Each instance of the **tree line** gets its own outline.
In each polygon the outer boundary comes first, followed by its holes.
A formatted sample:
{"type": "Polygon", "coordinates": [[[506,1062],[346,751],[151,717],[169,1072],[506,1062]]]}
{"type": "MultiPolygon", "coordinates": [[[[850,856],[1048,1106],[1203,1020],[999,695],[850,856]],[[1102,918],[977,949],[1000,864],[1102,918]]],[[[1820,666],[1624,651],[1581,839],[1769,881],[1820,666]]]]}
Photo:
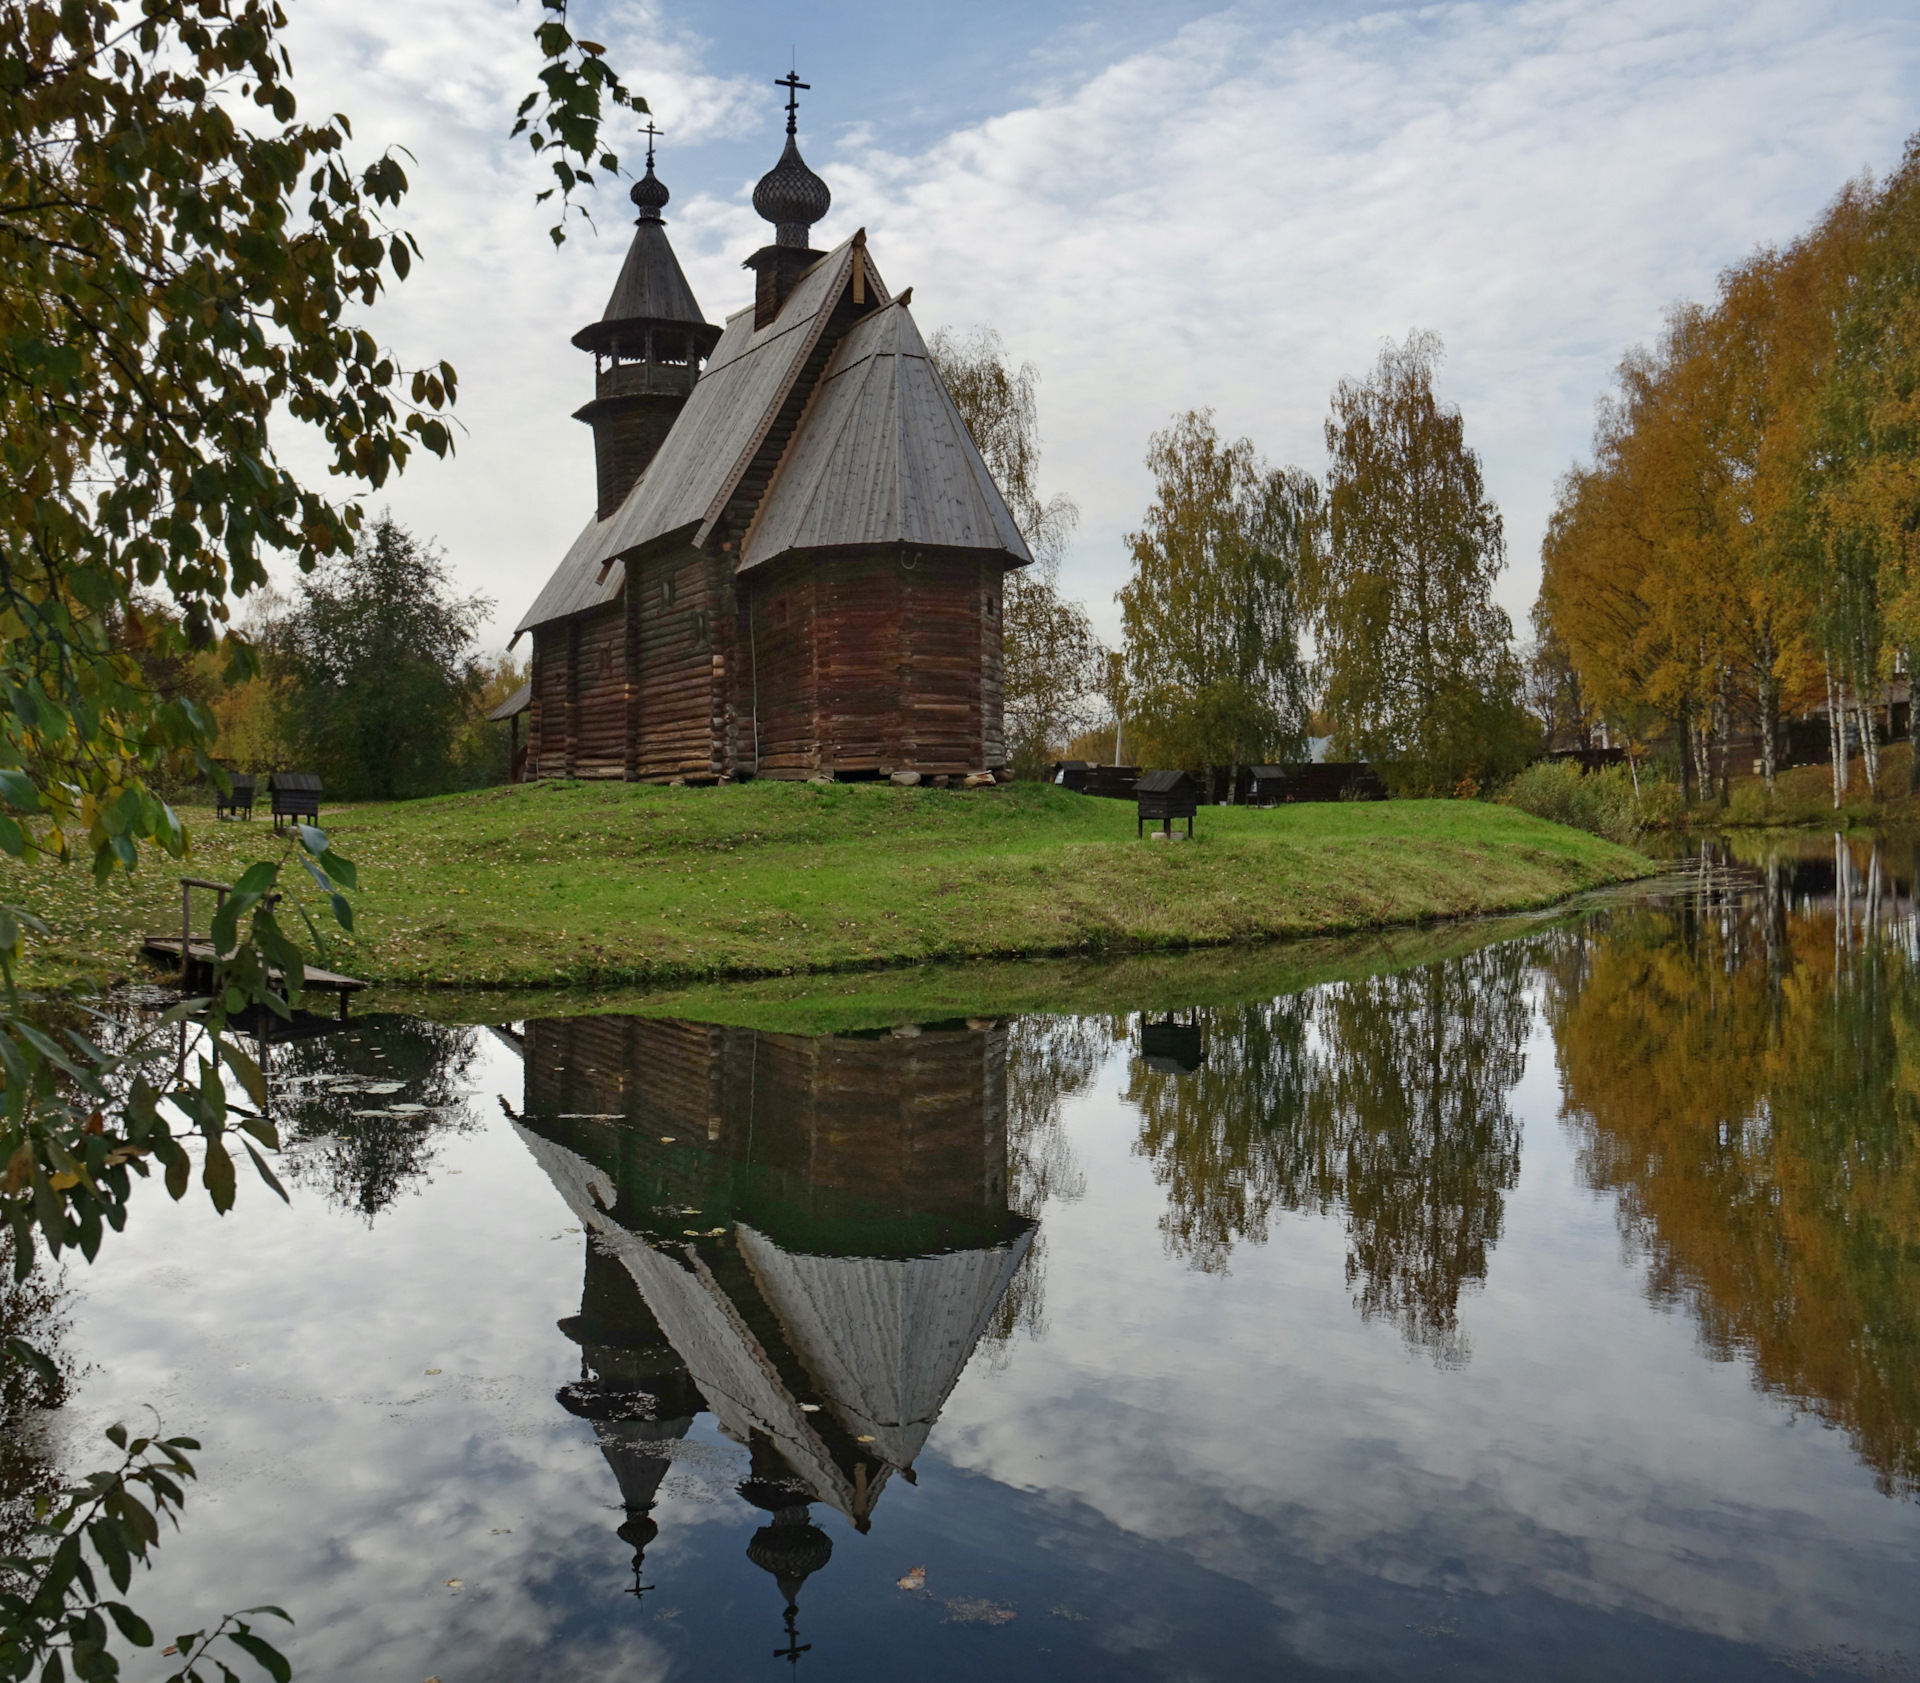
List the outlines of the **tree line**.
{"type": "MultiPolygon", "coordinates": [[[[1750,732],[1769,793],[1778,769],[1782,718],[1824,709],[1831,738],[1837,804],[1856,743],[1874,793],[1881,779],[1874,718],[1890,678],[1913,671],[1920,648],[1920,135],[1886,181],[1850,181],[1806,233],[1782,246],[1764,246],[1722,274],[1712,301],[1674,306],[1657,344],[1628,352],[1599,408],[1591,459],[1563,477],[1545,542],[1532,679],[1557,734],[1586,742],[1602,729],[1631,745],[1664,735],[1675,743],[1682,785],[1726,795],[1731,744],[1750,732]]],[[[1909,789],[1920,788],[1920,758],[1909,763],[1909,789]]]]}
{"type": "Polygon", "coordinates": [[[1058,591],[1058,553],[1078,513],[1062,498],[1042,506],[1034,486],[1038,457],[1032,365],[1009,371],[998,338],[983,330],[967,341],[939,333],[929,347],[1036,555],[1036,566],[1008,575],[1006,706],[1010,758],[1016,774],[1039,775],[1059,749],[1155,764],[1228,769],[1305,758],[1310,734],[1331,736],[1334,757],[1370,760],[1398,794],[1474,793],[1512,774],[1538,749],[1540,729],[1526,710],[1510,620],[1491,595],[1505,561],[1504,530],[1458,410],[1434,395],[1441,341],[1424,332],[1384,346],[1368,376],[1336,387],[1324,429],[1329,463],[1324,475],[1266,462],[1249,439],[1224,440],[1209,410],[1190,410],[1152,437],[1146,459],[1156,492],[1139,529],[1126,537],[1133,573],[1120,593],[1124,647],[1103,648],[1083,607],[1058,591]]]}

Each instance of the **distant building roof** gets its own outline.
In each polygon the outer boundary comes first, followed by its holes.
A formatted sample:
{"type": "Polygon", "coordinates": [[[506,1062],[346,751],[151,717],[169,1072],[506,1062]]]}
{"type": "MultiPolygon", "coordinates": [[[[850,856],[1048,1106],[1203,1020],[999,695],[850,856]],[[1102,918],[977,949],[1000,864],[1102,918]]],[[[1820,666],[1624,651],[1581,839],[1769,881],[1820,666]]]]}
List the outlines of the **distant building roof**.
{"type": "Polygon", "coordinates": [[[531,679],[514,691],[512,695],[487,714],[488,721],[504,721],[530,708],[532,689],[531,679]]]}

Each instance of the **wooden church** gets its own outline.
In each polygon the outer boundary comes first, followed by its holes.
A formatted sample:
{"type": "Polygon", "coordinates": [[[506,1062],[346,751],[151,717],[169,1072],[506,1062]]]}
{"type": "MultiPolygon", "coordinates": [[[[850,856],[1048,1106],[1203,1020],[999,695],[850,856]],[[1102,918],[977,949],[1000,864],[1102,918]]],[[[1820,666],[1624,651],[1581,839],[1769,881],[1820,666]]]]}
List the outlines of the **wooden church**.
{"type": "Polygon", "coordinates": [[[796,142],[796,79],[788,78],[786,149],[752,196],[775,237],[743,264],[755,273],[754,301],[717,328],[705,321],[669,243],[660,213],[670,196],[649,162],[630,194],[639,211],[635,236],[603,317],[573,336],[595,358],[596,397],[576,414],[594,429],[598,506],[515,631],[533,635],[526,777],[718,782],[760,777],[861,779],[907,772],[954,782],[1004,765],[1001,676],[1003,576],[1032,558],[931,359],[902,294],[887,290],[861,231],[831,251],[812,250],[809,230],[830,208],[829,188],[804,164],[796,142]]]}

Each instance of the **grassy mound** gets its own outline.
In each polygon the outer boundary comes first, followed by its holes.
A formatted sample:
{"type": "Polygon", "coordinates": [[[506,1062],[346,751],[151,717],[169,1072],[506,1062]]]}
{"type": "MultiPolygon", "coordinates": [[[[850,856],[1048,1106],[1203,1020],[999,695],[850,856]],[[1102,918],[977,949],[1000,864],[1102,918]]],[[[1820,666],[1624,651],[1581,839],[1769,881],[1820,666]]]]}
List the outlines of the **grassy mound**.
{"type": "MultiPolygon", "coordinates": [[[[1345,932],[1540,906],[1579,890],[1649,873],[1648,860],[1601,839],[1484,802],[1403,802],[1201,811],[1195,842],[1138,842],[1132,806],[1032,784],[968,793],[887,786],[765,783],[706,789],[610,784],[539,784],[388,805],[330,809],[324,820],[338,850],[359,864],[358,937],[335,952],[334,965],[378,982],[423,986],[649,985],[952,959],[1042,954],[1115,954],[1345,932]]],[[[178,870],[150,861],[137,878],[97,892],[85,871],[6,865],[0,896],[43,912],[56,931],[31,952],[31,982],[127,974],[139,933],[179,927],[178,870]]],[[[269,829],[199,821],[188,871],[225,880],[277,848],[269,829]]]]}

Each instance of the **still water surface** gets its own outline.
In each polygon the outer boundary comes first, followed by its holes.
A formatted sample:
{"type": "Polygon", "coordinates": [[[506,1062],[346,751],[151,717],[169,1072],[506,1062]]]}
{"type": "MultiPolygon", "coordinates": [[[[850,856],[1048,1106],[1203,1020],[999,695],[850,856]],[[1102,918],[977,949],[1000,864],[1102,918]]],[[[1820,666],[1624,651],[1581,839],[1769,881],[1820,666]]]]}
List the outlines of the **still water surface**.
{"type": "Polygon", "coordinates": [[[171,1630],[227,1607],[275,1600],[299,1618],[288,1650],[309,1680],[825,1678],[1920,1678],[1920,960],[1910,848],[1711,849],[1686,883],[1598,902],[1575,917],[1450,935],[1447,956],[1247,1002],[1150,1015],[957,1020],[822,1037],[609,1015],[455,1029],[389,1016],[273,1051],[293,1208],[252,1192],[229,1219],[151,1198],[82,1279],[71,1344],[93,1367],[75,1411],[87,1431],[147,1401],[206,1441],[202,1488],[141,1601],[171,1630]]]}

